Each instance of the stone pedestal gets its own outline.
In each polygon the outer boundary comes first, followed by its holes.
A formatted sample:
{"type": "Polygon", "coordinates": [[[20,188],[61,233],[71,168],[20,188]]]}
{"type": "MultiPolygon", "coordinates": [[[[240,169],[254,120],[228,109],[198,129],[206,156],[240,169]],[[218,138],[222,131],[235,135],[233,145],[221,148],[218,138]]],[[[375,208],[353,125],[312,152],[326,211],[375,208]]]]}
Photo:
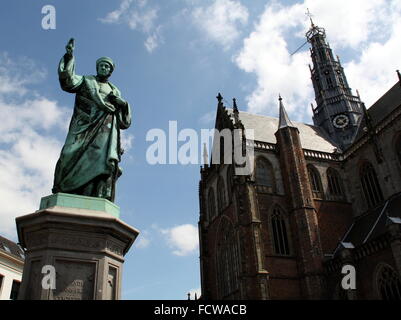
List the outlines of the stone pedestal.
{"type": "Polygon", "coordinates": [[[42,199],[40,211],[16,218],[19,243],[26,249],[25,262],[19,299],[28,300],[34,299],[41,300],[115,300],[121,298],[122,267],[124,260],[124,256],[134,242],[139,232],[119,219],[119,208],[109,201],[102,199],[63,194],[57,194],[42,199]],[[55,270],[55,288],[49,288],[50,280],[52,276],[51,270],[55,270]]]}

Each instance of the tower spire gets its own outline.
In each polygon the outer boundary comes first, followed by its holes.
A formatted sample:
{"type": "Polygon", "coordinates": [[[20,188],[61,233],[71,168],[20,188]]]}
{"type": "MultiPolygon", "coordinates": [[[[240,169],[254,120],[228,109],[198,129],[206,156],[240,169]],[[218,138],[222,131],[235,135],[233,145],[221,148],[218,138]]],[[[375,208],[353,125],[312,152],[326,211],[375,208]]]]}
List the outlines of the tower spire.
{"type": "Polygon", "coordinates": [[[324,29],[316,26],[311,19],[312,26],[306,34],[306,37],[311,46],[311,56],[313,64],[310,69],[311,77],[315,93],[316,108],[313,109],[313,121],[315,125],[320,127],[325,130],[332,140],[343,149],[347,148],[354,140],[363,111],[360,98],[352,94],[351,88],[349,87],[345,73],[339,58],[335,59],[331,48],[326,39],[326,34],[324,29]]]}
{"type": "Polygon", "coordinates": [[[279,94],[279,129],[287,127],[295,127],[290,120],[283,104],[281,95],[279,94]]]}

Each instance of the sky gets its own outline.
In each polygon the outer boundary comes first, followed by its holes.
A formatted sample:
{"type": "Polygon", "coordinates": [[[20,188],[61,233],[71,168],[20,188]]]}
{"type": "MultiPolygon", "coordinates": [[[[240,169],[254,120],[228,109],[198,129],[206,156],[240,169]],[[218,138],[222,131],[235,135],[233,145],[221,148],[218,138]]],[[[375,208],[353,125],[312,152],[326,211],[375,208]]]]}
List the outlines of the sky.
{"type": "Polygon", "coordinates": [[[239,110],[276,117],[278,113],[277,95],[281,94],[290,119],[312,124],[310,103],[315,103],[308,65],[311,61],[305,35],[310,25],[307,9],[311,12],[314,23],[326,30],[327,38],[335,54],[339,55],[352,91],[357,89],[368,108],[397,81],[396,69],[401,68],[401,2],[396,0],[320,0],[278,1],[256,0],[71,0],[67,1],[45,0],[2,0],[0,15],[0,168],[0,234],[17,242],[15,217],[31,213],[38,209],[41,197],[51,194],[54,169],[66,136],[73,109],[74,95],[61,90],[58,82],[57,65],[71,36],[75,39],[76,73],[82,75],[95,74],[95,60],[102,56],[111,56],[117,65],[110,81],[117,86],[132,107],[133,125],[123,132],[124,155],[121,164],[123,175],[118,181],[116,203],[121,209],[121,219],[139,230],[140,234],[125,258],[122,288],[122,299],[186,299],[188,292],[200,294],[199,254],[197,226],[199,214],[198,188],[202,158],[201,129],[213,129],[217,105],[216,95],[220,92],[227,107],[232,107],[232,98],[236,97],[239,110]],[[162,132],[166,138],[165,153],[158,154],[158,163],[151,162],[149,156],[156,141],[155,134],[162,132]],[[177,153],[185,154],[189,131],[195,135],[190,161],[174,160],[177,153]],[[49,20],[49,4],[56,20],[49,20]]]}

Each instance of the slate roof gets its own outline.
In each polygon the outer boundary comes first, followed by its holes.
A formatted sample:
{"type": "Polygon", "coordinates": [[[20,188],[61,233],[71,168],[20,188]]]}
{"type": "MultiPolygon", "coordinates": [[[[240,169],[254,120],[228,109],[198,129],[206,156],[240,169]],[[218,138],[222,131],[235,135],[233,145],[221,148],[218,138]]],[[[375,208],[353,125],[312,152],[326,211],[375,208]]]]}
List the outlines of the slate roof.
{"type": "MultiPolygon", "coordinates": [[[[370,107],[367,111],[371,119],[373,127],[375,126],[383,120],[387,116],[399,106],[401,105],[401,84],[399,81],[391,88],[370,107]]],[[[359,140],[365,133],[364,128],[367,126],[365,117],[363,117],[356,137],[355,141],[359,140]]]]}
{"type": "MultiPolygon", "coordinates": [[[[273,117],[257,115],[241,111],[239,113],[239,118],[242,122],[246,130],[247,129],[254,129],[254,139],[258,141],[276,144],[275,132],[279,129],[279,119],[273,117]]],[[[330,153],[334,152],[336,148],[340,148],[332,142],[324,131],[320,128],[316,126],[298,122],[292,122],[292,124],[299,129],[302,147],[305,149],[330,153]]],[[[233,110],[227,108],[228,114],[233,118],[233,110]]]]}
{"type": "Polygon", "coordinates": [[[12,255],[20,260],[24,260],[24,253],[22,249],[14,242],[1,236],[0,237],[0,251],[2,251],[12,255]]]}
{"type": "Polygon", "coordinates": [[[363,215],[355,219],[354,222],[345,234],[341,242],[352,243],[356,247],[361,245],[382,235],[386,230],[388,224],[392,223],[391,218],[401,218],[401,192],[391,197],[381,205],[369,211],[363,215]]]}

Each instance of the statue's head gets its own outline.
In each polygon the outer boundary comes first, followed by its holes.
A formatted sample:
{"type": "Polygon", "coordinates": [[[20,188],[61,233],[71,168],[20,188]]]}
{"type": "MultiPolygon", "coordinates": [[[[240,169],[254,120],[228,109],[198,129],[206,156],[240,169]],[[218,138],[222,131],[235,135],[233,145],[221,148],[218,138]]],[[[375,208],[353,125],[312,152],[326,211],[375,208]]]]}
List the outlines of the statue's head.
{"type": "Polygon", "coordinates": [[[104,78],[108,78],[112,73],[114,71],[115,65],[112,59],[108,57],[101,57],[96,61],[96,65],[97,75],[104,78]]]}

